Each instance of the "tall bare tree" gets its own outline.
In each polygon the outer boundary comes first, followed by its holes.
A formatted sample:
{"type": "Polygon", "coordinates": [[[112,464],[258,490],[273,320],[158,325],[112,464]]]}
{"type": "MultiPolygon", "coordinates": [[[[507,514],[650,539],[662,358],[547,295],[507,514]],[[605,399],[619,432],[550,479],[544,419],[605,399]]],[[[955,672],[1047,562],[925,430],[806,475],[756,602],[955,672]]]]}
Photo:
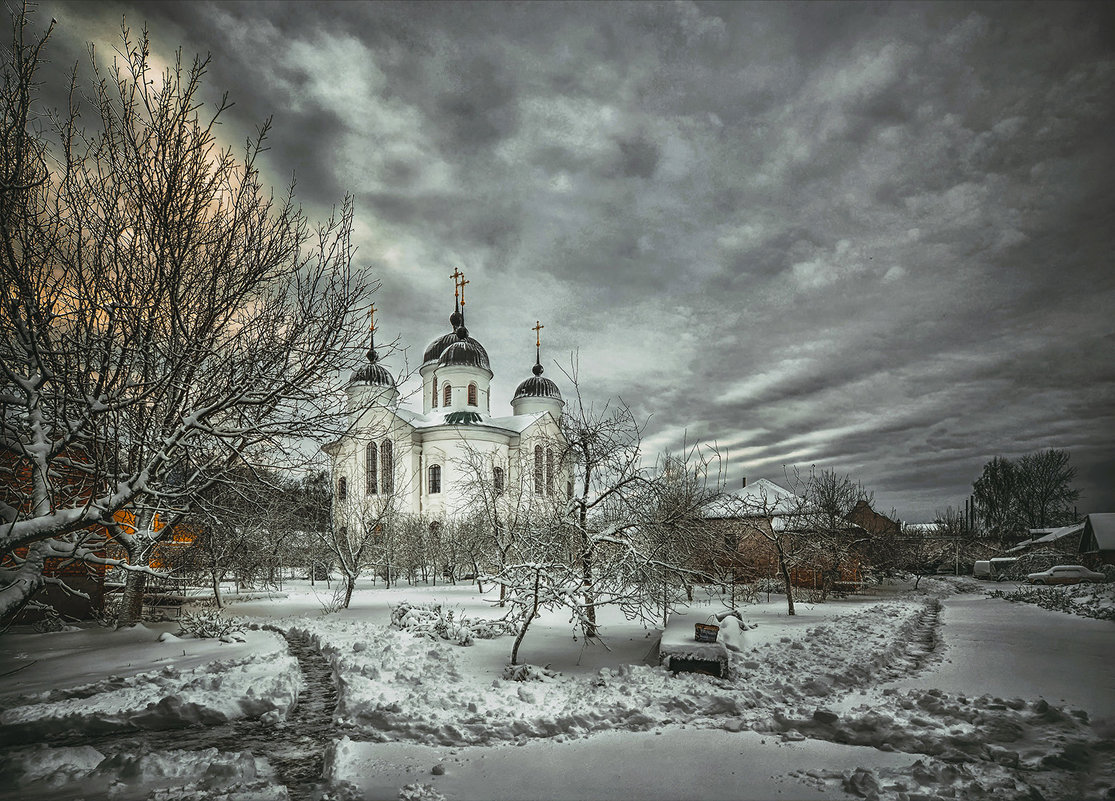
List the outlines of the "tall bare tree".
{"type": "Polygon", "coordinates": [[[127,550],[128,579],[120,623],[133,622],[145,579],[144,563],[160,530],[154,520],[172,521],[187,511],[196,492],[245,460],[248,453],[284,454],[289,439],[316,434],[332,418],[322,399],[332,397],[338,371],[358,360],[359,315],[374,285],[352,265],[352,204],[347,199],[325,224],[312,228],[289,192],[277,198],[261,185],[256,162],[266,140],[267,122],[246,144],[240,158],[218,141],[216,125],[228,102],[207,108],[199,97],[207,61],[182,62],[180,53],[162,74],[154,74],[147,32],[135,39],[125,27],[117,59],[88,85],[96,127],[82,129],[76,103],[51,127],[38,105],[36,74],[48,34],[34,38],[24,9],[15,13],[13,44],[3,69],[0,123],[0,464],[8,489],[0,500],[0,555],[9,561],[0,576],[0,618],[20,608],[42,584],[46,557],[100,558],[72,536],[92,526],[107,526],[127,550]],[[130,510],[138,524],[126,530],[117,523],[120,510],[130,510]]]}
{"type": "Polygon", "coordinates": [[[1064,525],[1074,522],[1071,506],[1080,498],[1080,492],[1071,486],[1077,471],[1070,464],[1070,454],[1066,451],[1053,448],[1022,456],[1018,463],[1018,476],[1019,480],[1018,505],[1025,524],[1030,528],[1041,528],[1064,525]]]}

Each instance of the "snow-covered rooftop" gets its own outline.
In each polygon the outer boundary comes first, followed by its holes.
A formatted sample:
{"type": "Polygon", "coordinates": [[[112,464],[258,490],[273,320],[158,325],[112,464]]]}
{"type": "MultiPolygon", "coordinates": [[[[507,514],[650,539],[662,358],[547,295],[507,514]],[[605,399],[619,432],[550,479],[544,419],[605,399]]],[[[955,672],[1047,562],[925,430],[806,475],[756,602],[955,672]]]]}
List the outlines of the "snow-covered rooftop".
{"type": "Polygon", "coordinates": [[[460,412],[432,411],[426,415],[401,407],[396,410],[397,417],[417,429],[427,430],[440,427],[454,428],[466,425],[470,427],[495,429],[507,433],[520,434],[543,417],[548,412],[537,412],[519,415],[496,417],[477,412],[469,413],[474,421],[466,423],[452,423],[446,419],[460,412]]]}
{"type": "Polygon", "coordinates": [[[801,499],[789,490],[764,478],[733,491],[721,495],[705,507],[705,517],[714,519],[789,514],[801,509],[801,499]]]}

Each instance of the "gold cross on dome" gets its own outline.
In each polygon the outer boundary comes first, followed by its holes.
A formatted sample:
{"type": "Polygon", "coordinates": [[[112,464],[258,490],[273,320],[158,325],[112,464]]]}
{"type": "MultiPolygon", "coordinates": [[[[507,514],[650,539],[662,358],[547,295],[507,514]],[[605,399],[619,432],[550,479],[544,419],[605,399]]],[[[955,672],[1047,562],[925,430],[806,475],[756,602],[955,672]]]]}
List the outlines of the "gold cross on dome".
{"type": "Polygon", "coordinates": [[[455,301],[459,302],[460,296],[460,279],[464,277],[458,268],[455,268],[455,272],[449,276],[454,280],[455,291],[454,289],[455,301]]]}
{"type": "Polygon", "coordinates": [[[471,282],[465,279],[462,273],[459,284],[460,290],[460,303],[463,308],[465,305],[465,286],[471,282]]]}
{"type": "Polygon", "coordinates": [[[368,313],[369,321],[369,329],[373,334],[376,329],[374,322],[374,314],[376,309],[373,303],[369,309],[368,313]]]}
{"type": "Polygon", "coordinates": [[[540,330],[544,328],[544,327],[540,322],[536,320],[536,326],[532,328],[536,333],[536,348],[540,346],[540,330]]]}

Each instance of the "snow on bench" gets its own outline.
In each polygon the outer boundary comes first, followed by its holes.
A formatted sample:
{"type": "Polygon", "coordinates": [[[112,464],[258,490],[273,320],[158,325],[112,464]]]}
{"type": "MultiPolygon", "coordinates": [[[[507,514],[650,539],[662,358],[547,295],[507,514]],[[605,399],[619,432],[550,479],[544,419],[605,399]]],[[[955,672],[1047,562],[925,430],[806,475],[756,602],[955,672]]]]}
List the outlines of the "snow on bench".
{"type": "MultiPolygon", "coordinates": [[[[665,668],[674,672],[691,672],[704,673],[719,677],[726,677],[728,673],[728,652],[723,638],[726,626],[707,613],[684,614],[675,612],[671,614],[659,645],[660,662],[665,668]],[[716,642],[697,642],[694,629],[697,623],[708,623],[722,626],[716,642]]],[[[727,628],[739,629],[737,619],[726,618],[727,628]]]]}

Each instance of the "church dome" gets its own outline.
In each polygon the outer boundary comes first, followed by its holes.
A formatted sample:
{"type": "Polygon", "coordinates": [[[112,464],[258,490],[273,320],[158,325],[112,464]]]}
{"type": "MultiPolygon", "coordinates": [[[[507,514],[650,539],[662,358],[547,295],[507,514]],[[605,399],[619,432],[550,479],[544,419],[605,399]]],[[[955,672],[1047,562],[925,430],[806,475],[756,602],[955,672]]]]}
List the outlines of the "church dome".
{"type": "Polygon", "coordinates": [[[483,346],[477,341],[469,336],[466,328],[462,326],[453,334],[454,340],[444,348],[437,360],[438,367],[452,366],[475,367],[490,370],[489,358],[483,346]]]}
{"type": "Polygon", "coordinates": [[[395,387],[395,382],[394,378],[388,370],[381,365],[377,364],[367,364],[354,371],[350,379],[350,383],[354,384],[361,383],[374,386],[395,387]]]}
{"type": "Polygon", "coordinates": [[[355,370],[349,380],[349,384],[362,384],[394,388],[395,380],[391,373],[378,362],[378,355],[374,348],[368,351],[369,362],[355,370]]]}
{"type": "Polygon", "coordinates": [[[536,364],[532,370],[533,375],[525,380],[517,387],[512,400],[523,398],[543,398],[561,400],[561,394],[556,384],[549,379],[542,376],[543,369],[540,364],[536,364]]]}
{"type": "MultiPolygon", "coordinates": [[[[440,359],[447,349],[461,341],[456,330],[463,324],[462,314],[455,312],[450,316],[450,323],[454,330],[440,337],[429,344],[423,354],[423,366],[435,362],[443,364],[440,359]]],[[[466,358],[466,361],[451,361],[453,365],[461,364],[469,366],[476,366],[490,370],[490,364],[488,354],[482,345],[476,340],[467,336],[467,331],[464,342],[470,345],[475,352],[473,357],[465,357],[458,353],[453,358],[466,358]]]]}

